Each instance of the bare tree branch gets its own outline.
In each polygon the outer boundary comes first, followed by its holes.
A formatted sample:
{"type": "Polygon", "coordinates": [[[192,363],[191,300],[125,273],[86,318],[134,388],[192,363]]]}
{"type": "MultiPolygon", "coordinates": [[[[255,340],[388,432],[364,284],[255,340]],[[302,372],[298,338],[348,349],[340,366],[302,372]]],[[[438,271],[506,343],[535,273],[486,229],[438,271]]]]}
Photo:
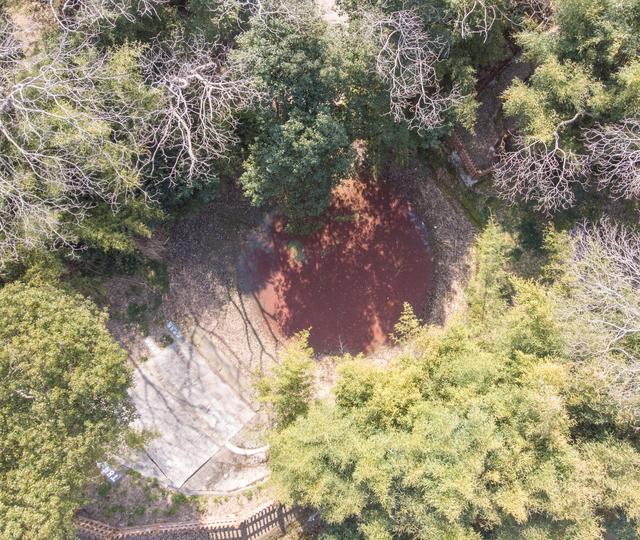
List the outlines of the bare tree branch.
{"type": "Polygon", "coordinates": [[[449,45],[443,38],[430,36],[423,30],[423,21],[415,11],[406,10],[375,17],[370,23],[376,34],[376,39],[379,49],[376,61],[378,75],[389,85],[391,113],[397,122],[405,121],[413,129],[420,131],[430,130],[443,125],[446,112],[460,103],[462,99],[459,88],[455,85],[448,93],[442,88],[436,70],[436,64],[448,55],[449,45]]]}
{"type": "Polygon", "coordinates": [[[575,200],[574,186],[585,184],[588,168],[588,158],[560,147],[560,133],[563,128],[575,122],[584,113],[578,112],[574,117],[559,123],[556,127],[553,146],[541,141],[526,143],[524,137],[514,136],[515,150],[506,150],[504,143],[498,154],[498,161],[494,167],[494,179],[497,190],[502,197],[513,204],[521,200],[534,202],[537,209],[548,214],[571,207],[575,200]]]}
{"type": "MultiPolygon", "coordinates": [[[[62,32],[58,45],[40,55],[13,63],[0,74],[0,259],[17,258],[22,250],[41,246],[54,247],[64,245],[75,248],[68,222],[82,223],[87,211],[100,201],[107,202],[115,212],[130,196],[147,198],[140,172],[158,167],[161,178],[172,183],[181,175],[189,182],[197,175],[208,173],[214,162],[228,155],[229,148],[238,141],[235,132],[238,110],[249,106],[261,96],[250,79],[242,75],[237,67],[228,63],[225,48],[198,38],[186,40],[179,36],[170,41],[154,43],[144,50],[137,49],[135,61],[127,69],[110,65],[111,53],[98,53],[92,45],[93,35],[62,32]],[[126,94],[118,97],[120,88],[127,88],[126,94]],[[133,73],[137,66],[136,61],[141,63],[139,72],[133,73]]],[[[3,26],[0,41],[3,58],[12,58],[19,53],[9,31],[3,26]]]]}
{"type": "Polygon", "coordinates": [[[497,21],[501,19],[508,21],[515,26],[522,26],[523,19],[545,25],[549,24],[553,14],[551,0],[457,0],[452,3],[453,14],[452,19],[453,26],[464,40],[476,36],[481,36],[484,42],[486,42],[492,29],[497,21]]]}
{"type": "Polygon", "coordinates": [[[138,188],[136,163],[140,161],[139,149],[133,142],[132,125],[140,125],[139,118],[134,118],[134,109],[113,101],[108,83],[125,84],[107,69],[107,55],[90,52],[87,42],[70,44],[64,35],[56,48],[24,62],[15,63],[12,69],[4,70],[0,96],[0,259],[16,258],[22,248],[32,248],[46,243],[53,246],[72,243],[60,221],[62,219],[80,222],[89,208],[98,200],[103,200],[115,208],[138,188]]]}
{"type": "Polygon", "coordinates": [[[20,45],[15,36],[15,29],[9,20],[4,18],[0,14],[0,81],[4,78],[3,76],[9,68],[15,65],[22,53],[20,45]]]}
{"type": "Polygon", "coordinates": [[[206,172],[215,161],[228,155],[228,149],[239,141],[234,131],[238,123],[237,112],[252,105],[261,95],[251,79],[243,75],[237,67],[227,62],[227,52],[225,48],[214,44],[208,44],[203,38],[194,38],[189,41],[177,37],[168,42],[155,42],[145,55],[143,63],[147,81],[151,87],[159,89],[165,96],[158,109],[154,111],[148,124],[150,131],[150,144],[154,150],[151,157],[152,167],[162,162],[166,165],[162,171],[170,181],[183,174],[190,180],[196,175],[206,172]]]}
{"type": "Polygon", "coordinates": [[[528,18],[541,24],[544,26],[548,26],[551,22],[553,15],[553,8],[551,0],[517,0],[517,4],[528,18]]]}
{"type": "Polygon", "coordinates": [[[100,25],[113,26],[116,20],[120,18],[133,22],[137,17],[157,17],[157,11],[160,6],[168,4],[170,0],[43,0],[48,3],[50,10],[61,28],[67,31],[77,31],[82,29],[93,28],[100,25]]]}
{"type": "Polygon", "coordinates": [[[479,35],[483,37],[483,41],[486,41],[493,26],[500,13],[498,7],[493,0],[465,0],[457,4],[458,10],[457,16],[454,23],[462,38],[466,39],[475,35],[479,35]]]}
{"type": "Polygon", "coordinates": [[[610,395],[614,398],[621,408],[632,412],[636,419],[640,421],[640,350],[638,346],[640,335],[640,233],[628,229],[605,218],[593,226],[582,224],[573,232],[574,260],[571,266],[571,290],[568,298],[562,298],[558,305],[561,319],[565,321],[573,353],[579,358],[596,361],[597,372],[610,395]]]}
{"type": "Polygon", "coordinates": [[[590,155],[590,163],[595,172],[598,189],[609,189],[615,198],[636,199],[640,197],[640,119],[626,119],[619,123],[606,125],[599,125],[585,132],[586,147],[590,155]]]}
{"type": "Polygon", "coordinates": [[[218,19],[233,18],[240,20],[241,15],[246,15],[252,24],[263,24],[268,26],[270,19],[275,17],[284,19],[295,24],[299,24],[310,19],[308,15],[315,12],[317,8],[314,2],[306,0],[218,0],[209,9],[218,19]]]}

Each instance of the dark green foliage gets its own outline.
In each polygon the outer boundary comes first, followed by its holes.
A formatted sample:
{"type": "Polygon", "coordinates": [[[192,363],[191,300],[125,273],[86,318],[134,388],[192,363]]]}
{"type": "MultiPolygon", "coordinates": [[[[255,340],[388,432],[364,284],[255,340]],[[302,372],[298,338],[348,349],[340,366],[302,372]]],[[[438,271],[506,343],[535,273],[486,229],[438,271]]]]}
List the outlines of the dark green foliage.
{"type": "MultiPolygon", "coordinates": [[[[265,21],[255,20],[251,28],[238,37],[238,50],[234,52],[235,58],[244,64],[249,72],[257,79],[259,87],[267,93],[273,102],[272,106],[280,117],[286,117],[289,110],[297,109],[306,112],[312,112],[318,105],[330,103],[338,89],[331,73],[332,67],[327,64],[326,24],[311,12],[300,11],[298,20],[292,20],[284,16],[269,16],[265,21]]],[[[299,1],[297,5],[299,9],[310,8],[299,1]]]]}
{"type": "Polygon", "coordinates": [[[255,205],[274,204],[289,218],[291,227],[299,231],[322,214],[328,206],[331,190],[343,177],[350,167],[353,155],[344,127],[332,117],[327,109],[310,114],[293,111],[284,124],[276,124],[267,130],[268,135],[260,137],[250,148],[250,156],[245,165],[246,170],[240,179],[246,193],[255,205]]]}
{"type": "Polygon", "coordinates": [[[239,178],[246,195],[257,205],[274,205],[289,218],[291,228],[301,231],[312,229],[313,219],[321,215],[328,206],[331,189],[347,174],[353,159],[348,132],[342,121],[336,104],[340,97],[336,67],[331,62],[325,24],[310,11],[300,11],[299,20],[293,21],[284,16],[269,17],[266,22],[256,20],[250,29],[239,38],[239,49],[234,57],[257,79],[260,88],[267,94],[265,109],[260,113],[255,140],[249,147],[249,156],[245,163],[245,173],[239,178]]]}
{"type": "Polygon", "coordinates": [[[522,247],[529,250],[539,250],[542,248],[543,240],[543,232],[540,223],[536,220],[534,215],[528,213],[523,217],[518,226],[519,242],[522,247]]]}

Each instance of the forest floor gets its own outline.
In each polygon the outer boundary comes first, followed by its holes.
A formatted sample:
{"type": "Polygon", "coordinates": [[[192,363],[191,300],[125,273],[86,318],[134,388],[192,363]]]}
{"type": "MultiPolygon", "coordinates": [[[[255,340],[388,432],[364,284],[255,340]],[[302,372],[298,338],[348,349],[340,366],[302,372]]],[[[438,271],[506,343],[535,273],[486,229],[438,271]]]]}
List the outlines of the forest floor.
{"type": "Polygon", "coordinates": [[[407,197],[412,203],[416,213],[425,222],[434,260],[433,283],[422,314],[426,323],[436,325],[445,325],[448,320],[464,307],[464,293],[471,266],[471,253],[478,224],[458,198],[457,193],[461,191],[468,196],[469,192],[458,175],[451,169],[447,167],[426,168],[422,165],[405,169],[392,169],[388,174],[390,181],[402,185],[407,197]]]}
{"type": "Polygon", "coordinates": [[[119,527],[123,527],[196,520],[207,517],[223,518],[227,516],[233,516],[260,508],[267,502],[273,500],[274,496],[267,486],[261,485],[237,494],[217,496],[195,496],[164,488],[157,480],[147,478],[132,470],[128,470],[124,477],[115,485],[106,480],[91,485],[87,496],[90,501],[81,511],[81,516],[119,527]]]}
{"type": "Polygon", "coordinates": [[[432,258],[424,223],[415,215],[409,202],[391,184],[358,178],[342,182],[334,192],[330,206],[317,231],[306,236],[288,232],[282,219],[271,220],[256,232],[243,258],[241,273],[247,275],[247,290],[256,295],[264,311],[274,323],[275,331],[285,336],[291,336],[303,330],[310,329],[309,343],[317,354],[370,353],[386,342],[401,314],[405,301],[421,314],[425,309],[425,301],[432,282],[432,258]]]}
{"type": "MultiPolygon", "coordinates": [[[[110,328],[129,353],[133,363],[147,370],[154,369],[156,358],[177,347],[192,346],[210,367],[212,374],[219,377],[243,400],[257,411],[253,388],[257,378],[277,361],[278,352],[284,341],[271,315],[261,304],[258,291],[246,287],[247,278],[240,263],[253,234],[265,227],[265,217],[250,206],[237,191],[231,190],[214,201],[185,211],[182,216],[156,231],[152,239],[141,242],[139,247],[151,262],[145,274],[112,277],[103,284],[101,296],[111,313],[110,328]],[[171,327],[177,329],[185,343],[180,345],[171,327]]],[[[386,171],[385,181],[404,191],[417,221],[424,222],[425,233],[433,257],[433,283],[416,312],[430,323],[441,324],[462,306],[462,292],[466,279],[474,228],[465,211],[442,185],[461,181],[445,171],[416,167],[386,171]]],[[[243,468],[256,466],[255,460],[242,463],[222,447],[217,459],[209,459],[185,487],[197,487],[184,493],[164,488],[156,480],[129,472],[111,489],[108,482],[93,485],[94,500],[86,507],[90,517],[119,524],[144,524],[156,519],[171,520],[192,519],[194,515],[219,514],[221,504],[205,504],[200,500],[225,501],[224,512],[234,513],[245,509],[244,505],[263,503],[270,493],[258,485],[247,492],[257,494],[254,501],[234,494],[193,498],[187,494],[204,492],[208,486],[231,486],[234,475],[242,474],[243,468]]],[[[255,448],[264,444],[264,418],[260,414],[228,440],[237,447],[255,448]]],[[[318,359],[317,381],[318,395],[327,395],[336,377],[336,357],[325,354],[318,359]]],[[[373,363],[386,364],[399,351],[390,344],[381,344],[368,357],[373,363]]],[[[164,391],[175,393],[175,381],[182,378],[174,372],[173,381],[164,391]]],[[[344,208],[339,215],[353,217],[356,213],[344,208]]],[[[405,225],[410,229],[416,225],[409,220],[405,225]]],[[[345,289],[337,282],[336,293],[345,289]]],[[[352,219],[344,218],[343,224],[353,223],[352,219]]]]}
{"type": "MultiPolygon", "coordinates": [[[[275,359],[279,342],[262,323],[259,306],[251,296],[243,293],[238,282],[237,263],[245,237],[261,223],[261,214],[250,207],[236,191],[221,196],[214,202],[185,210],[173,223],[157,230],[152,239],[140,242],[140,249],[151,261],[144,271],[133,275],[115,275],[102,284],[99,299],[110,311],[110,329],[129,353],[135,372],[134,401],[142,403],[143,427],[159,427],[147,448],[151,455],[162,456],[165,464],[173,458],[175,472],[170,475],[186,493],[218,493],[237,503],[235,509],[231,501],[226,508],[232,513],[240,510],[246,501],[234,493],[243,485],[252,486],[264,476],[264,457],[240,456],[227,449],[226,442],[243,449],[264,446],[264,418],[254,397],[253,382],[275,359]],[[199,452],[178,451],[181,445],[174,430],[176,422],[181,424],[181,430],[198,443],[199,452]],[[229,410],[236,411],[237,421],[230,422],[229,410]],[[209,455],[205,457],[206,439],[211,441],[209,455]],[[197,390],[207,382],[216,388],[197,390]],[[165,455],[175,447],[174,456],[165,455]]],[[[94,501],[90,507],[94,518],[112,519],[139,524],[153,514],[164,514],[167,497],[140,498],[159,482],[151,477],[136,480],[136,484],[146,484],[146,488],[135,487],[126,474],[121,487],[111,490],[108,501],[94,501]]],[[[190,519],[194,506],[185,504],[175,510],[174,518],[190,519]]],[[[167,490],[183,501],[183,493],[167,490]]],[[[129,463],[137,461],[127,456],[129,463]]]]}

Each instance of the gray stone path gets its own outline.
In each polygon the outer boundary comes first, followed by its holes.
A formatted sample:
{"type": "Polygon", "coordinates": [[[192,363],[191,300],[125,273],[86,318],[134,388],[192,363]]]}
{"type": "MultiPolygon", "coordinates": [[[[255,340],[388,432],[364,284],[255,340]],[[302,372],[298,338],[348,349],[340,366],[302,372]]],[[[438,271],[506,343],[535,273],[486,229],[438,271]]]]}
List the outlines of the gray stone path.
{"type": "Polygon", "coordinates": [[[145,451],[124,459],[126,464],[146,475],[155,477],[171,487],[179,488],[196,472],[224,447],[225,443],[243,428],[254,416],[255,412],[243,398],[216,373],[211,368],[206,360],[192,345],[182,338],[177,338],[173,344],[163,349],[155,349],[150,359],[136,366],[131,394],[139,416],[133,426],[152,432],[156,435],[146,446],[145,451]]]}

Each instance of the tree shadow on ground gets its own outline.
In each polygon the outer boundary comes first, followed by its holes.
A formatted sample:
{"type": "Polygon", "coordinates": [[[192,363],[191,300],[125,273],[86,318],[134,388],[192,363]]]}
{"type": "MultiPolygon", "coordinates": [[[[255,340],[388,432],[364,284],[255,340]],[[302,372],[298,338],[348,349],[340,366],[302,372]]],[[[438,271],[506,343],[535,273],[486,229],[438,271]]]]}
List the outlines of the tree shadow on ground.
{"type": "Polygon", "coordinates": [[[240,193],[232,191],[224,198],[211,202],[200,212],[187,215],[176,223],[170,230],[166,258],[170,283],[170,289],[163,299],[163,310],[166,318],[177,322],[184,330],[206,335],[221,357],[234,367],[237,382],[247,388],[252,373],[261,372],[267,363],[273,361],[279,341],[264,322],[260,306],[248,295],[244,295],[239,284],[238,261],[245,240],[249,233],[261,223],[262,215],[250,206],[240,193]]]}
{"type": "Polygon", "coordinates": [[[257,296],[263,308],[277,324],[283,335],[288,336],[311,327],[310,343],[318,352],[369,352],[385,341],[399,317],[404,302],[409,302],[420,310],[425,302],[432,278],[432,261],[424,231],[409,205],[389,184],[352,180],[343,183],[336,191],[321,230],[307,237],[286,233],[282,219],[276,219],[255,236],[244,259],[245,273],[250,277],[244,285],[244,290],[257,296]]]}

